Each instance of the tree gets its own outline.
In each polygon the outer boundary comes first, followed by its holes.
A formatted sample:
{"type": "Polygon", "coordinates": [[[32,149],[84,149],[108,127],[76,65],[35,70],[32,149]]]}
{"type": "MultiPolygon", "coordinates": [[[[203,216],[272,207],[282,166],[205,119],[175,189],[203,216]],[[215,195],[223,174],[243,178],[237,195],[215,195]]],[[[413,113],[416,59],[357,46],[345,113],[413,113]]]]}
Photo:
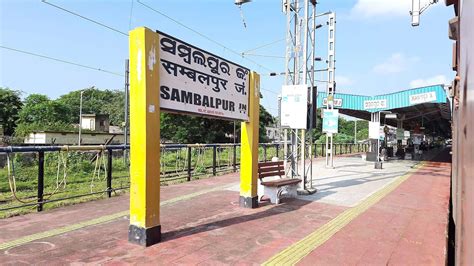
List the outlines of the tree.
{"type": "Polygon", "coordinates": [[[82,90],[73,91],[59,97],[56,101],[70,107],[71,111],[68,119],[73,123],[79,124],[79,120],[81,91],[83,91],[83,102],[82,113],[85,114],[89,113],[100,114],[109,114],[110,125],[121,126],[124,121],[124,104],[125,96],[123,91],[117,90],[101,90],[94,87],[90,87],[82,90]]]}
{"type": "MultiPolygon", "coordinates": [[[[211,118],[198,117],[192,116],[167,113],[161,113],[161,137],[165,140],[177,143],[224,143],[233,141],[232,135],[234,127],[233,122],[211,118]]],[[[259,142],[266,142],[265,126],[267,126],[274,122],[273,117],[267,112],[263,106],[260,106],[259,137],[259,142]]],[[[236,122],[236,132],[237,142],[240,142],[240,122],[236,122]]]]}
{"type": "Polygon", "coordinates": [[[22,104],[19,91],[15,91],[8,88],[4,88],[0,87],[0,124],[2,125],[5,135],[13,135],[16,124],[16,120],[18,119],[19,113],[22,107],[22,104]]]}
{"type": "Polygon", "coordinates": [[[261,143],[268,142],[268,137],[267,139],[265,127],[270,125],[274,123],[275,121],[272,115],[261,105],[260,104],[259,123],[259,142],[261,143]]]}
{"type": "Polygon", "coordinates": [[[18,126],[15,132],[15,135],[20,136],[25,136],[35,130],[72,130],[73,128],[71,124],[70,113],[70,108],[68,106],[56,101],[50,100],[47,96],[38,94],[32,94],[25,99],[23,108],[19,113],[18,126]]]}

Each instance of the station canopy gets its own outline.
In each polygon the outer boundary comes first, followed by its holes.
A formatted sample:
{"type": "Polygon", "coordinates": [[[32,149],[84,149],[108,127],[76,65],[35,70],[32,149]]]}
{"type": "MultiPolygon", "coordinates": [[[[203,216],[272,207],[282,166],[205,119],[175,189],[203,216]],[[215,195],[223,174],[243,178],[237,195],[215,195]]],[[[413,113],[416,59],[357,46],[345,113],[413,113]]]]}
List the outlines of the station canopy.
{"type": "MultiPolygon", "coordinates": [[[[354,117],[371,121],[371,113],[381,112],[381,123],[385,123],[393,126],[397,126],[397,119],[390,119],[385,117],[387,113],[397,114],[399,118],[403,118],[403,128],[406,130],[422,129],[424,133],[434,136],[451,137],[451,128],[450,124],[451,118],[451,113],[450,102],[447,97],[446,92],[443,85],[432,85],[434,86],[421,87],[392,93],[373,96],[367,96],[338,93],[334,94],[334,108],[339,110],[340,113],[354,117]]],[[[317,103],[317,108],[322,108],[326,107],[327,101],[327,96],[326,92],[318,92],[317,103]]]]}

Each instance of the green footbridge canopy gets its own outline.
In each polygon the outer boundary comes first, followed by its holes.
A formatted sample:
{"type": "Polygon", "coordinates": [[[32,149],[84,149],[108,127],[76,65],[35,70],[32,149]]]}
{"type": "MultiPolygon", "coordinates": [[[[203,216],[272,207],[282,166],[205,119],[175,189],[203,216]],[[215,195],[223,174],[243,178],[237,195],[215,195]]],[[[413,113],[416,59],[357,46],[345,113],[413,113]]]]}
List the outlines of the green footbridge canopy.
{"type": "MultiPolygon", "coordinates": [[[[371,120],[371,113],[375,113],[381,111],[386,111],[381,114],[383,120],[386,112],[397,114],[403,118],[403,127],[407,130],[413,129],[417,126],[421,126],[425,127],[425,132],[445,137],[449,137],[451,133],[450,125],[451,115],[450,103],[443,85],[434,85],[430,86],[417,88],[391,93],[373,96],[368,96],[339,93],[334,94],[334,108],[339,109],[340,113],[354,117],[367,120],[371,120]]],[[[318,92],[317,103],[317,108],[322,108],[326,107],[327,101],[327,96],[326,92],[318,92]]],[[[386,123],[394,126],[398,125],[396,119],[387,119],[386,123]]]]}

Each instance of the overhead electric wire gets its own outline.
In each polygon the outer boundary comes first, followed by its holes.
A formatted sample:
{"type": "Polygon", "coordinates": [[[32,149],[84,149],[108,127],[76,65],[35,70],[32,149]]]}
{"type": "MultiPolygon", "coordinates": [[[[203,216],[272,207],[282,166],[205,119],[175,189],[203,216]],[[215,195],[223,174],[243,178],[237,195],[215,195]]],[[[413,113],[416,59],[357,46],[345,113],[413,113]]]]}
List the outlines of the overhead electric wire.
{"type": "Polygon", "coordinates": [[[268,55],[258,54],[247,53],[246,55],[249,56],[263,57],[274,58],[281,59],[285,59],[285,57],[283,56],[268,55]]]}
{"type": "Polygon", "coordinates": [[[276,95],[280,94],[279,93],[272,91],[268,89],[262,88],[259,89],[265,91],[272,93],[276,95]]]}
{"type": "MultiPolygon", "coordinates": [[[[137,0],[138,3],[147,8],[159,14],[181,26],[195,33],[213,43],[223,48],[236,55],[240,56],[244,59],[250,62],[263,69],[270,71],[273,71],[265,66],[249,58],[245,57],[245,55],[234,50],[226,46],[221,43],[216,41],[204,34],[184,24],[177,20],[158,10],[157,10],[150,6],[144,3],[139,0],[137,0]]],[[[129,34],[100,22],[97,21],[67,9],[55,4],[51,3],[46,0],[40,0],[44,3],[54,7],[68,13],[103,27],[121,34],[129,37],[129,34]]],[[[129,28],[131,28],[131,24],[133,8],[133,0],[132,0],[130,12],[129,24],[129,28]]],[[[271,45],[267,44],[263,46],[271,45]]],[[[258,49],[262,47],[258,47],[258,49]]]]}
{"type": "Polygon", "coordinates": [[[259,46],[255,48],[250,49],[242,52],[242,54],[246,54],[246,53],[260,49],[274,44],[280,42],[284,40],[286,40],[286,38],[282,38],[282,39],[277,40],[270,43],[269,43],[259,46]]]}
{"type": "Polygon", "coordinates": [[[0,44],[0,48],[1,48],[29,55],[47,59],[63,63],[81,67],[106,73],[118,76],[124,77],[124,75],[119,73],[99,68],[81,64],[70,61],[65,60],[48,56],[22,50],[1,45],[0,44]]]}
{"type": "Polygon", "coordinates": [[[130,36],[128,34],[120,30],[116,29],[112,27],[97,21],[84,16],[57,5],[51,3],[46,0],[40,0],[44,3],[54,7],[63,11],[71,14],[78,17],[88,21],[106,28],[116,32],[122,34],[126,36],[130,36]]]}
{"type": "Polygon", "coordinates": [[[209,41],[223,48],[236,55],[240,56],[246,60],[258,66],[271,72],[272,70],[260,64],[255,61],[244,56],[243,54],[236,51],[228,47],[221,43],[216,41],[204,34],[188,26],[177,20],[158,10],[157,10],[150,6],[144,3],[139,0],[137,0],[138,3],[147,8],[166,18],[187,29],[191,31],[209,41]]]}

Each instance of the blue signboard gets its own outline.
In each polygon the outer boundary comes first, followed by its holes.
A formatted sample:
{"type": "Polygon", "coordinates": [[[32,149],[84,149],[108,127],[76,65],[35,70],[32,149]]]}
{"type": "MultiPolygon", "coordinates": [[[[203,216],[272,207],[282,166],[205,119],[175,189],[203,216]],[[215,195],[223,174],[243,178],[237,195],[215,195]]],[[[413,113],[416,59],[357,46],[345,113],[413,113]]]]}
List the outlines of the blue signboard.
{"type": "Polygon", "coordinates": [[[338,125],[339,111],[336,109],[331,110],[325,109],[323,109],[323,124],[322,128],[323,132],[328,133],[338,133],[338,125]]]}

